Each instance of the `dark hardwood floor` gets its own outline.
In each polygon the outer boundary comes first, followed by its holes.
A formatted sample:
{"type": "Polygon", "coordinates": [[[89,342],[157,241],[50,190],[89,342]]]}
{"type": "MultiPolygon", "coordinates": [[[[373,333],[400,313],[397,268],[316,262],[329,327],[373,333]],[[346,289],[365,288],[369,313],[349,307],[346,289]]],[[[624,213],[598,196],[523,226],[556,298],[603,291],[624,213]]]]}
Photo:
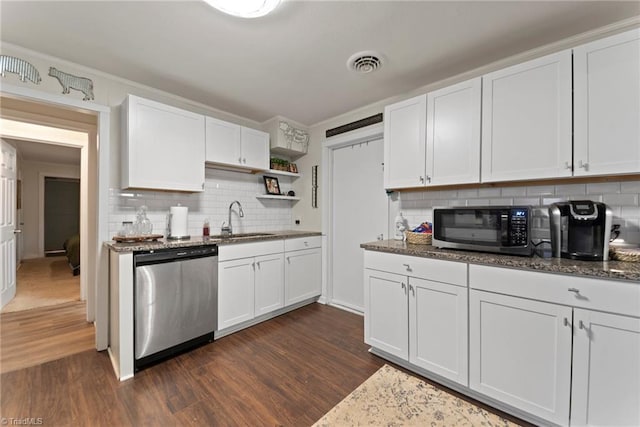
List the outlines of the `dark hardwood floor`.
{"type": "Polygon", "coordinates": [[[224,338],[139,372],[133,379],[122,382],[116,380],[107,352],[86,351],[37,366],[0,375],[0,408],[2,417],[15,419],[41,418],[44,425],[164,426],[168,425],[247,426],[310,426],[382,366],[386,361],[370,354],[363,340],[363,317],[321,304],[312,304],[224,338]]]}
{"type": "Polygon", "coordinates": [[[285,425],[297,426],[311,425],[383,365],[384,361],[368,353],[363,340],[363,317],[319,304],[314,304],[226,337],[137,373],[132,380],[117,382],[107,352],[87,351],[37,366],[3,374],[0,378],[0,400],[2,417],[15,419],[41,417],[45,425],[285,425]]]}

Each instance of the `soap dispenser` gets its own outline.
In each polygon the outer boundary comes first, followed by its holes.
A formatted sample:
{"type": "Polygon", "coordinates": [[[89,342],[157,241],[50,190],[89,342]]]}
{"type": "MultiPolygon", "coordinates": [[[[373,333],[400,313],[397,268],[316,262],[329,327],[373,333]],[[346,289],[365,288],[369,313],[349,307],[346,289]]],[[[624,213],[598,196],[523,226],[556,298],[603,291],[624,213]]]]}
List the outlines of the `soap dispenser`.
{"type": "Polygon", "coordinates": [[[408,224],[406,218],[404,218],[401,212],[396,216],[395,221],[395,226],[394,239],[399,240],[404,240],[405,236],[404,232],[408,229],[408,224]]]}

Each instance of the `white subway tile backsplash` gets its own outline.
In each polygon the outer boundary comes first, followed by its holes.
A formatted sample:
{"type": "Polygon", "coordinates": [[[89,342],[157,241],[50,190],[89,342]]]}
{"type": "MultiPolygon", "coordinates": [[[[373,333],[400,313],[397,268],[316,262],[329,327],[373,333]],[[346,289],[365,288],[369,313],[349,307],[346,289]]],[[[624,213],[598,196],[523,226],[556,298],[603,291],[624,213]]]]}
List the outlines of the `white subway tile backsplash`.
{"type": "Polygon", "coordinates": [[[621,189],[620,182],[609,182],[605,183],[597,183],[587,184],[587,194],[615,194],[620,193],[621,189]]]}
{"type": "Polygon", "coordinates": [[[640,193],[640,181],[630,181],[628,182],[622,182],[620,183],[621,189],[621,193],[640,193]]]}
{"type": "Polygon", "coordinates": [[[547,185],[543,186],[536,186],[528,187],[526,188],[526,192],[528,196],[551,196],[555,195],[555,187],[552,185],[547,185]]]}
{"type": "MultiPolygon", "coordinates": [[[[535,239],[549,239],[548,205],[555,202],[569,200],[590,200],[604,202],[611,208],[614,216],[614,223],[622,224],[625,241],[640,244],[640,181],[574,184],[508,187],[496,187],[477,189],[464,189],[456,191],[423,191],[424,200],[417,201],[415,193],[412,197],[414,203],[409,207],[402,207],[404,216],[408,219],[410,226],[414,227],[426,220],[432,221],[432,208],[436,206],[471,206],[494,205],[530,205],[534,207],[534,226],[533,235],[535,239]]],[[[401,193],[403,199],[405,193],[401,193]]]]}
{"type": "Polygon", "coordinates": [[[526,194],[526,188],[524,187],[505,187],[501,189],[501,193],[503,197],[524,197],[526,194]]]}
{"type": "MultiPolygon", "coordinates": [[[[144,205],[148,206],[148,216],[154,226],[154,233],[166,234],[166,216],[170,207],[179,204],[189,207],[189,215],[188,232],[194,236],[201,235],[204,220],[209,219],[212,234],[219,234],[222,222],[228,220],[228,206],[234,200],[240,200],[245,214],[245,218],[239,218],[234,213],[233,220],[234,232],[253,232],[290,229],[293,225],[291,202],[275,200],[257,200],[256,195],[265,193],[262,177],[212,169],[206,169],[205,192],[192,194],[146,191],[133,191],[110,188],[109,225],[110,234],[115,235],[121,227],[122,221],[135,221],[135,215],[140,206],[144,205]]],[[[279,178],[281,190],[288,191],[291,187],[290,179],[286,177],[279,178]]]]}
{"type": "Polygon", "coordinates": [[[603,196],[603,200],[607,205],[630,206],[638,206],[638,194],[606,194],[603,196]]]}
{"type": "Polygon", "coordinates": [[[586,184],[568,184],[566,185],[557,185],[555,190],[555,194],[560,195],[586,195],[586,184]]]}

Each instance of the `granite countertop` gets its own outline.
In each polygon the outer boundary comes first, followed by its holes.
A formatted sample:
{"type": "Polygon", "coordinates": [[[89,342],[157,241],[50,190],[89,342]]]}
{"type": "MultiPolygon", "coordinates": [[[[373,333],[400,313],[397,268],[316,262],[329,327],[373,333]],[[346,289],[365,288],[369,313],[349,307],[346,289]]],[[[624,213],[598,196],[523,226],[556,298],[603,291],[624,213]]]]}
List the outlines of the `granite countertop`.
{"type": "Polygon", "coordinates": [[[242,236],[243,233],[229,238],[222,238],[219,236],[211,236],[209,240],[203,240],[202,236],[196,236],[186,240],[174,240],[160,239],[157,241],[148,242],[120,243],[113,241],[104,242],[104,245],[114,252],[130,252],[174,248],[178,248],[207,245],[216,245],[221,246],[231,244],[245,243],[263,241],[292,238],[315,236],[319,236],[323,233],[308,231],[286,230],[284,231],[264,232],[264,235],[242,236]]]}
{"type": "Polygon", "coordinates": [[[367,250],[461,262],[485,265],[520,269],[597,278],[611,279],[640,282],[640,263],[616,261],[599,262],[591,261],[581,261],[558,258],[527,257],[438,248],[430,245],[415,245],[396,240],[385,240],[360,244],[360,248],[367,250]]]}

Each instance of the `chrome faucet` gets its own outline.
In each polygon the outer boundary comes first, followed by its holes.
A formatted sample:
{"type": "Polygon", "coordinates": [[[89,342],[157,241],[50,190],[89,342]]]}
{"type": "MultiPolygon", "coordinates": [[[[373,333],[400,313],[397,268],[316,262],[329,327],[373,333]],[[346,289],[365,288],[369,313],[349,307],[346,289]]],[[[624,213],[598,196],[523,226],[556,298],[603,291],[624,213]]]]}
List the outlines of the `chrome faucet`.
{"type": "Polygon", "coordinates": [[[232,225],[231,218],[232,208],[234,204],[237,204],[239,209],[238,214],[240,218],[244,217],[244,213],[241,205],[239,201],[237,200],[236,200],[231,203],[229,207],[228,220],[228,226],[224,221],[221,228],[221,235],[224,237],[230,237],[232,234],[232,225]]]}

